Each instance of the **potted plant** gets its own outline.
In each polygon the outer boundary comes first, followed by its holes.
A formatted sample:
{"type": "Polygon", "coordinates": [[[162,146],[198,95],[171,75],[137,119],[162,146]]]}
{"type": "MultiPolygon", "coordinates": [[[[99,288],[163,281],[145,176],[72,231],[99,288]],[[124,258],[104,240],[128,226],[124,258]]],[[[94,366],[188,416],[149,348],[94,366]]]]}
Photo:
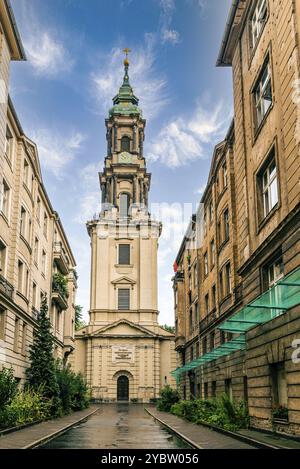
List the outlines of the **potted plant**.
{"type": "Polygon", "coordinates": [[[288,409],[286,406],[280,405],[279,406],[275,406],[273,409],[273,420],[276,421],[283,422],[287,422],[288,420],[288,409]]]}

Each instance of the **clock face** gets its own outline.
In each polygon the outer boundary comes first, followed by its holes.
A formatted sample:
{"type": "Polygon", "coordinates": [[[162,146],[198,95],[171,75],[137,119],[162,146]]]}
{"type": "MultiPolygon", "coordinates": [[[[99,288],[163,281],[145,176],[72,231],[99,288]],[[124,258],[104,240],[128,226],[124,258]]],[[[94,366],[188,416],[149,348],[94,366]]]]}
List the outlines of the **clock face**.
{"type": "Polygon", "coordinates": [[[127,152],[121,152],[119,156],[119,163],[123,163],[129,164],[133,162],[133,158],[131,154],[127,152]]]}

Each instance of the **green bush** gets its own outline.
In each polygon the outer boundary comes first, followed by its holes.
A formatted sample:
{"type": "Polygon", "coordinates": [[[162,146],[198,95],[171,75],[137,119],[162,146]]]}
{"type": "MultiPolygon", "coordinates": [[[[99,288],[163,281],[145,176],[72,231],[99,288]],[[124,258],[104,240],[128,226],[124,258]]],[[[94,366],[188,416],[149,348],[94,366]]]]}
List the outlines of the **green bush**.
{"type": "Polygon", "coordinates": [[[166,386],[160,390],[160,398],[159,398],[157,406],[158,410],[163,411],[169,412],[171,409],[172,405],[177,403],[180,399],[180,397],[178,391],[173,389],[168,385],[166,386]]]}
{"type": "Polygon", "coordinates": [[[0,427],[3,428],[13,427],[35,422],[35,421],[46,420],[51,417],[51,409],[52,403],[51,399],[44,399],[42,389],[37,391],[26,389],[17,393],[13,398],[10,403],[3,408],[0,412],[0,427]]]}
{"type": "Polygon", "coordinates": [[[18,385],[17,381],[14,377],[12,369],[3,368],[0,372],[0,409],[2,409],[8,404],[9,404],[16,394],[18,390],[18,385]]]}
{"type": "Polygon", "coordinates": [[[234,431],[243,428],[247,428],[249,425],[249,419],[247,406],[244,402],[230,401],[229,397],[226,394],[218,399],[205,400],[197,399],[190,401],[181,401],[174,404],[171,408],[171,413],[178,416],[198,424],[205,423],[215,425],[228,430],[234,431]]]}
{"type": "Polygon", "coordinates": [[[65,366],[59,361],[57,361],[56,366],[56,378],[59,388],[59,395],[61,402],[63,413],[67,414],[74,410],[81,410],[88,407],[90,399],[88,389],[84,379],[82,375],[74,373],[69,366],[65,366]]]}

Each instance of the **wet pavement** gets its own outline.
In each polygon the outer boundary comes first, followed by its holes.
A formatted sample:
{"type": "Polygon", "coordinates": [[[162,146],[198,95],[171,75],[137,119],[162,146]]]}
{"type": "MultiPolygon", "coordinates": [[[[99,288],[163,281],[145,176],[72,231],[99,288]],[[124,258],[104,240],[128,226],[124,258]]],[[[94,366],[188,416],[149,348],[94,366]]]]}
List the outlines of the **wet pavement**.
{"type": "Polygon", "coordinates": [[[188,448],[187,444],[169,432],[144,411],[144,405],[134,404],[107,404],[100,407],[100,410],[86,421],[77,426],[43,446],[43,448],[52,449],[129,449],[165,449],[188,448]]]}

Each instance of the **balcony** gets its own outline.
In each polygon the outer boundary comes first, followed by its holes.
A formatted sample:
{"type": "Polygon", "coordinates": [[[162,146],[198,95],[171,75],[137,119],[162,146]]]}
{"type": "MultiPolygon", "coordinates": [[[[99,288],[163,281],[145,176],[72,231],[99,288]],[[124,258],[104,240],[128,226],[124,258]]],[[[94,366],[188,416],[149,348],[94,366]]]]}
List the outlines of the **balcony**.
{"type": "Polygon", "coordinates": [[[66,280],[64,276],[60,274],[55,274],[53,275],[52,286],[52,301],[58,304],[58,305],[62,310],[66,310],[68,307],[68,297],[69,295],[67,289],[67,284],[66,280]]]}
{"type": "Polygon", "coordinates": [[[55,262],[62,274],[67,275],[69,272],[69,264],[68,260],[61,243],[59,242],[55,242],[54,245],[54,254],[53,252],[55,262]]]}
{"type": "Polygon", "coordinates": [[[11,300],[13,297],[14,288],[1,274],[0,277],[0,293],[2,293],[11,300]]]}
{"type": "Polygon", "coordinates": [[[207,315],[204,319],[200,321],[199,326],[200,333],[201,333],[207,329],[216,319],[217,317],[216,311],[215,309],[207,315]]]}

